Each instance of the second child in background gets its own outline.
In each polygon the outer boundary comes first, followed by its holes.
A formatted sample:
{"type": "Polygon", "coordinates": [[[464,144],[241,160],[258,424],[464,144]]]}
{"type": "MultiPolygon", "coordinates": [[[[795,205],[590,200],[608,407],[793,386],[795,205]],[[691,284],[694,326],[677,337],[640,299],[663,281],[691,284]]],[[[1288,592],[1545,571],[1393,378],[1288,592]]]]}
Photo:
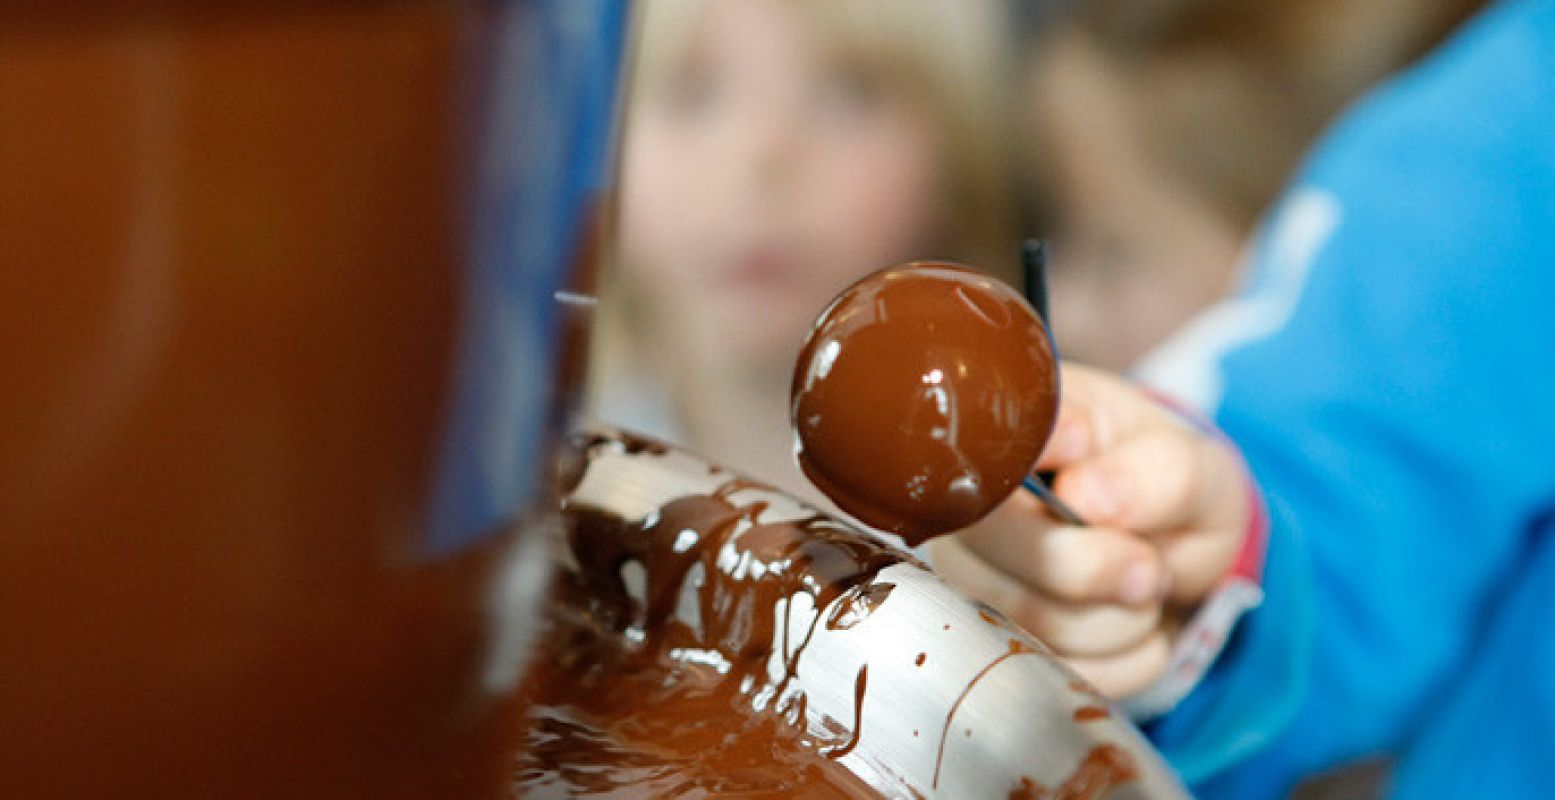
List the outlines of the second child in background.
{"type": "Polygon", "coordinates": [[[1021,153],[1035,171],[1044,213],[1040,230],[1052,239],[1052,290],[1057,338],[1070,359],[1116,371],[1132,370],[1141,357],[1202,308],[1228,293],[1243,247],[1319,133],[1352,101],[1381,80],[1414,62],[1485,1],[1481,0],[1088,0],[1049,20],[1028,47],[1031,80],[1028,117],[1036,136],[1021,153]]]}
{"type": "Polygon", "coordinates": [[[837,292],[869,272],[906,260],[961,260],[1013,279],[1017,252],[1016,179],[1010,165],[1010,29],[997,0],[652,0],[645,4],[640,51],[624,134],[618,262],[607,280],[596,335],[594,416],[681,443],[715,460],[819,503],[820,498],[793,464],[788,416],[789,385],[798,348],[814,317],[837,292]]]}

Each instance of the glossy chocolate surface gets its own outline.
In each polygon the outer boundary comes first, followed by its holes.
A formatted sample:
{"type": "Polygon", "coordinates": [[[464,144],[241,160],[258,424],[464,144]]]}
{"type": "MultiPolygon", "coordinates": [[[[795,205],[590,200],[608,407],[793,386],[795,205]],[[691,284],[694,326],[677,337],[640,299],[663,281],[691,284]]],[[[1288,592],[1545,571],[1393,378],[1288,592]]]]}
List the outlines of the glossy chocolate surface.
{"type": "Polygon", "coordinates": [[[839,506],[867,524],[902,535],[910,544],[971,525],[1003,501],[1032,469],[1050,433],[1057,413],[1058,373],[1049,337],[1038,315],[1014,289],[985,274],[953,264],[921,262],[876,272],[845,290],[821,315],[805,344],[795,369],[792,404],[797,456],[804,473],[839,506]]]}
{"type": "MultiPolygon", "coordinates": [[[[807,697],[793,684],[797,669],[816,627],[843,628],[856,624],[888,599],[893,585],[875,580],[880,570],[903,557],[820,516],[781,522],[764,522],[765,502],[740,498],[744,490],[766,488],[731,476],[713,492],[675,498],[641,520],[629,520],[612,511],[571,502],[567,511],[567,552],[574,565],[557,580],[552,620],[532,682],[532,728],[517,767],[517,790],[528,797],[878,797],[837,761],[859,743],[858,713],[868,690],[868,665],[852,676],[855,714],[851,720],[831,720],[821,731],[807,727],[807,697]],[[808,614],[804,637],[791,637],[795,614],[808,614]],[[681,607],[692,596],[695,609],[681,607]]],[[[629,438],[619,443],[597,438],[581,447],[628,447],[653,456],[653,443],[629,438]]]]}

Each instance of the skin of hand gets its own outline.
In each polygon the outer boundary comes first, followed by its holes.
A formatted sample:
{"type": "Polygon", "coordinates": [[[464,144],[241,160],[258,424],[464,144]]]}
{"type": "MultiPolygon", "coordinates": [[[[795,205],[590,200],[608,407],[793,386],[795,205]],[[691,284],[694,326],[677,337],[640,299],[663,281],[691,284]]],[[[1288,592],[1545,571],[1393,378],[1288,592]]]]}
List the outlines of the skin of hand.
{"type": "Polygon", "coordinates": [[[1177,629],[1229,570],[1242,544],[1250,509],[1245,469],[1232,445],[1195,427],[1121,377],[1067,363],[1062,368],[1063,393],[1058,421],[1037,469],[1056,471],[1055,492],[1091,525],[1081,528],[1056,522],[1032,493],[1019,491],[976,526],[930,542],[931,556],[938,571],[957,587],[996,608],[1044,642],[1103,693],[1120,700],[1149,687],[1165,670],[1177,629]]]}

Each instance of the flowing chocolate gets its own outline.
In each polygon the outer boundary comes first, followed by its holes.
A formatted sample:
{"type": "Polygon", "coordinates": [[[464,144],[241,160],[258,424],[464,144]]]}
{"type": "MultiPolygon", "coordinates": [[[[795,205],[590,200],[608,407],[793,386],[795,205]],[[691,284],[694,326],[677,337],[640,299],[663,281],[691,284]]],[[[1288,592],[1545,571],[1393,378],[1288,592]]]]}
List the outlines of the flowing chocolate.
{"type": "MultiPolygon", "coordinates": [[[[966,714],[963,707],[996,672],[1020,668],[1013,661],[1050,658],[1039,644],[1019,634],[992,611],[967,600],[961,618],[981,637],[987,625],[1009,634],[996,650],[956,669],[955,683],[937,687],[936,674],[956,658],[915,649],[861,649],[862,660],[834,661],[837,632],[884,623],[889,632],[913,597],[913,557],[848,526],[815,513],[777,492],[648,439],[614,431],[574,436],[575,457],[564,471],[563,570],[554,582],[549,627],[524,695],[530,706],[526,743],[513,762],[513,795],[531,798],[877,798],[887,796],[990,796],[967,792],[966,759],[988,766],[986,736],[998,737],[986,712],[966,714]],[[903,679],[926,681],[923,690],[944,700],[929,728],[918,728],[924,718],[880,712],[898,699],[889,687],[903,679]],[[911,784],[877,770],[883,743],[912,737],[922,770],[911,784]],[[898,659],[916,665],[905,674],[898,659]]],[[[1127,749],[1097,738],[1109,724],[1089,684],[1075,680],[1090,749],[1075,752],[1066,777],[1015,779],[1011,797],[1097,800],[1142,774],[1127,749]]],[[[1003,797],[1002,777],[981,787],[1003,797]]]]}
{"type": "Polygon", "coordinates": [[[1018,292],[988,275],[952,263],[918,262],[873,273],[844,291],[821,315],[801,351],[794,375],[791,409],[799,464],[809,478],[841,508],[871,526],[902,535],[910,544],[975,523],[1006,498],[1031,471],[1050,434],[1057,414],[1058,372],[1049,336],[1040,318],[1018,292]]]}
{"type": "MultiPolygon", "coordinates": [[[[794,683],[800,659],[818,625],[841,629],[858,623],[886,601],[893,587],[875,576],[904,557],[820,516],[777,522],[765,520],[766,503],[736,496],[771,492],[758,484],[732,477],[711,493],[673,498],[639,521],[573,501],[567,509],[569,553],[577,566],[559,578],[544,660],[531,679],[533,725],[515,774],[518,793],[531,797],[640,797],[697,796],[877,798],[878,794],[836,761],[857,746],[868,678],[867,665],[855,675],[853,719],[827,722],[819,733],[807,725],[807,699],[794,683]],[[811,615],[801,627],[788,624],[798,612],[811,615]]],[[[664,453],[633,437],[584,439],[583,448],[614,447],[649,459],[664,453]]]]}

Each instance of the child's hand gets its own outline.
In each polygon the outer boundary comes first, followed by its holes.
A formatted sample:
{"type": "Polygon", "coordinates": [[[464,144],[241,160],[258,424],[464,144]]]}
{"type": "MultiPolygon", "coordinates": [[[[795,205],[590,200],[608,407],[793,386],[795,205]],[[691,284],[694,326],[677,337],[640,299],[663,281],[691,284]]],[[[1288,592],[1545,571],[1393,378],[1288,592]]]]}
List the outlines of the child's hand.
{"type": "Polygon", "coordinates": [[[1054,649],[1102,691],[1119,700],[1152,684],[1165,668],[1178,622],[1211,591],[1235,560],[1247,524],[1249,499],[1239,458],[1227,444],[1188,425],[1136,387],[1111,375],[1066,363],[1062,376],[1063,396],[1058,424],[1038,468],[1058,471],[1054,491],[1092,526],[1081,528],[1055,523],[1035,496],[1021,490],[977,526],[930,543],[937,570],[964,590],[996,607],[1054,649]]]}

